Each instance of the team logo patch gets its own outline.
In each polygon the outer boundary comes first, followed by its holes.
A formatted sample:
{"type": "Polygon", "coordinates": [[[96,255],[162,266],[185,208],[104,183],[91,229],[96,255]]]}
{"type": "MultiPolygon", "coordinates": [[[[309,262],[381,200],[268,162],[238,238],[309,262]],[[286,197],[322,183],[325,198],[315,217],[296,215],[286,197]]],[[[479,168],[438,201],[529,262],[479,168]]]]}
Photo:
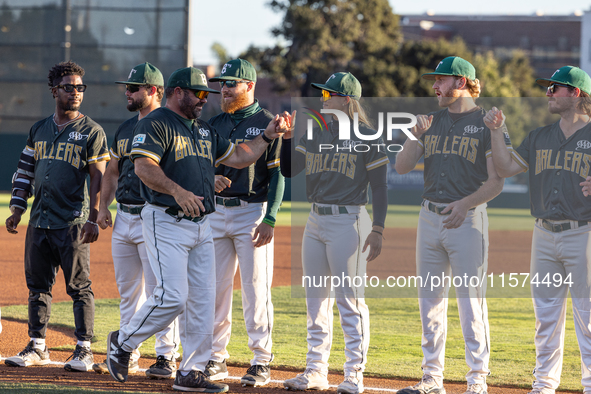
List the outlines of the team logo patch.
{"type": "Polygon", "coordinates": [[[129,77],[128,75],[128,80],[131,79],[132,75],[138,71],[136,69],[132,69],[130,72],[129,77]]]}
{"type": "Polygon", "coordinates": [[[135,135],[133,141],[132,140],[132,145],[141,144],[145,143],[146,138],[146,134],[137,134],[139,135],[135,135]]]}
{"type": "Polygon", "coordinates": [[[206,76],[203,74],[201,74],[201,78],[204,85],[208,85],[207,84],[206,76]]]}
{"type": "Polygon", "coordinates": [[[223,67],[221,73],[223,76],[226,72],[227,68],[231,68],[232,66],[231,64],[226,63],[223,67]]]}
{"type": "Polygon", "coordinates": [[[246,130],[246,137],[255,137],[261,133],[262,131],[262,129],[251,127],[246,130]]]}
{"type": "Polygon", "coordinates": [[[467,134],[474,134],[483,131],[484,127],[480,127],[480,128],[474,125],[469,125],[464,128],[464,135],[467,134]]]}
{"type": "Polygon", "coordinates": [[[343,147],[347,147],[346,148],[350,147],[354,147],[362,143],[360,142],[362,141],[344,140],[343,143],[343,147]]]}
{"type": "Polygon", "coordinates": [[[200,135],[204,138],[205,138],[209,135],[210,131],[208,129],[200,128],[199,131],[200,135]]]}
{"type": "Polygon", "coordinates": [[[585,150],[591,148],[591,142],[590,142],[587,140],[581,140],[577,142],[577,146],[576,150],[585,150]]]}
{"type": "Polygon", "coordinates": [[[440,67],[443,63],[443,61],[440,61],[436,68],[436,72],[438,67],[439,69],[439,65],[440,67]]]}
{"type": "Polygon", "coordinates": [[[70,132],[68,141],[79,141],[88,138],[88,135],[84,135],[78,132],[70,132]]]}
{"type": "Polygon", "coordinates": [[[333,74],[334,75],[332,75],[327,79],[326,83],[327,83],[332,79],[337,77],[333,74]]]}
{"type": "Polygon", "coordinates": [[[550,79],[560,71],[558,68],[553,74],[550,79]]]}

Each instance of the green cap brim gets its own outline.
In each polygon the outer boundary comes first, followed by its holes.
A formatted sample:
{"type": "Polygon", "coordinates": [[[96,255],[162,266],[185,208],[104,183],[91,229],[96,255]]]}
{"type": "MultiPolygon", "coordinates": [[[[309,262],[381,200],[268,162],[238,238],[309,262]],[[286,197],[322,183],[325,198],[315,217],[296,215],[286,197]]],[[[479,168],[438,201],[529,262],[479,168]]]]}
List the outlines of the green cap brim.
{"type": "Polygon", "coordinates": [[[145,83],[134,82],[120,81],[115,81],[116,84],[120,84],[133,85],[148,85],[145,83]]]}
{"type": "Polygon", "coordinates": [[[555,83],[571,86],[573,86],[569,84],[561,81],[558,81],[550,79],[546,79],[540,78],[535,81],[538,85],[548,88],[550,84],[555,83]]]}
{"type": "Polygon", "coordinates": [[[229,80],[242,81],[242,80],[254,82],[248,79],[235,77],[229,77],[231,76],[226,77],[218,76],[220,77],[216,77],[209,79],[209,82],[217,82],[225,80],[229,80]]]}
{"type": "Polygon", "coordinates": [[[195,90],[204,91],[212,93],[220,94],[222,92],[212,89],[211,89],[207,87],[199,87],[192,90],[195,90]]]}
{"type": "Polygon", "coordinates": [[[436,76],[461,76],[450,73],[432,72],[430,73],[426,73],[421,75],[422,78],[428,80],[435,80],[436,78],[436,76]]]}

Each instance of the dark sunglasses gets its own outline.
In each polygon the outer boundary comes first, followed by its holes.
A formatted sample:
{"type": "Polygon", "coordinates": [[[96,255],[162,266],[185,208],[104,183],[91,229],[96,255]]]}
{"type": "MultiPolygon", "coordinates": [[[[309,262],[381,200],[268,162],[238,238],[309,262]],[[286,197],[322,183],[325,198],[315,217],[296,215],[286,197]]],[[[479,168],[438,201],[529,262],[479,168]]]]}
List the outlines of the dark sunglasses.
{"type": "Polygon", "coordinates": [[[70,93],[74,91],[74,89],[81,93],[85,91],[87,87],[87,85],[83,84],[78,85],[70,84],[66,84],[62,85],[57,85],[53,87],[58,88],[62,88],[65,92],[70,93]]]}
{"type": "Polygon", "coordinates": [[[219,81],[221,89],[222,87],[223,89],[224,85],[228,87],[228,88],[232,88],[236,87],[238,83],[248,83],[251,81],[244,81],[226,80],[221,80],[223,81],[219,81]]]}
{"type": "Polygon", "coordinates": [[[564,87],[568,88],[571,86],[567,85],[558,83],[552,83],[552,84],[548,86],[547,91],[548,92],[552,94],[554,94],[556,87],[564,87]]]}
{"type": "Polygon", "coordinates": [[[346,97],[347,95],[336,93],[330,92],[326,90],[322,90],[322,101],[327,101],[331,99],[333,95],[334,96],[337,96],[346,97]]]}
{"type": "Polygon", "coordinates": [[[132,93],[138,92],[143,85],[126,85],[126,90],[132,93]]]}

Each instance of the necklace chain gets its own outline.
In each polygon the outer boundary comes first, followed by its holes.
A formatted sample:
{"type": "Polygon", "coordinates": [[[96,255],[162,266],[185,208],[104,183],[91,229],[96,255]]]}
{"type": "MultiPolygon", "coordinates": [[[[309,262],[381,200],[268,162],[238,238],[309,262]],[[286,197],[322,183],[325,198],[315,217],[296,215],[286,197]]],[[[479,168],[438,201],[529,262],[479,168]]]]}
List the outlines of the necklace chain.
{"type": "Polygon", "coordinates": [[[59,128],[64,126],[78,119],[83,115],[80,112],[79,115],[75,118],[70,120],[62,124],[57,124],[56,119],[56,114],[54,113],[53,117],[53,121],[55,125],[59,128]]]}

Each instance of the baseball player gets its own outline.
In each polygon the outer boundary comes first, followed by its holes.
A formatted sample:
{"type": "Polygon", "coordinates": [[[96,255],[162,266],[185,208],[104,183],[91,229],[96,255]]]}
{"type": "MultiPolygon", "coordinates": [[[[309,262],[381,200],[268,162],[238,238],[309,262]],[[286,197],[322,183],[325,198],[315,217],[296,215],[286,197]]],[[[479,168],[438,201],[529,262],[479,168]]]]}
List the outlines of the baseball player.
{"type": "Polygon", "coordinates": [[[591,255],[591,211],[589,165],[591,161],[591,79],[587,73],[577,67],[566,66],[559,69],[548,79],[536,79],[537,84],[547,87],[548,109],[550,113],[560,115],[559,122],[532,130],[516,150],[507,149],[503,144],[504,118],[502,112],[495,109],[483,119],[492,131],[492,154],[496,168],[502,177],[508,177],[529,170],[529,178],[531,213],[536,219],[533,234],[531,260],[531,286],[536,322],[535,326],[536,364],[534,371],[535,380],[530,394],[553,394],[559,385],[563,360],[567,297],[567,291],[571,292],[575,329],[581,354],[582,382],[585,394],[591,394],[591,334],[589,322],[591,311],[590,273],[591,255]]]}
{"type": "MultiPolygon", "coordinates": [[[[161,72],[150,63],[145,63],[132,68],[127,81],[115,82],[121,84],[126,84],[127,110],[139,113],[122,124],[116,132],[110,151],[111,161],[106,170],[101,189],[102,197],[97,221],[100,227],[104,229],[114,224],[108,207],[116,195],[118,204],[117,217],[114,225],[111,245],[116,281],[121,298],[120,307],[120,327],[127,325],[132,316],[153,292],[156,285],[156,279],[149,264],[142,233],[140,214],[144,201],[140,195],[140,181],[134,171],[133,162],[129,159],[133,137],[133,130],[137,122],[159,106],[164,94],[164,81],[161,72]]],[[[157,334],[155,347],[158,360],[145,372],[148,377],[158,379],[174,377],[176,370],[176,360],[179,345],[178,318],[157,334]]],[[[131,356],[129,369],[130,373],[139,370],[138,360],[140,356],[139,349],[135,349],[131,356]]],[[[92,365],[96,373],[108,373],[106,363],[92,365]]]]}
{"type": "MultiPolygon", "coordinates": [[[[216,168],[216,211],[210,216],[215,248],[216,276],[216,299],[212,355],[205,372],[212,381],[227,377],[226,359],[230,356],[226,349],[231,333],[231,321],[233,280],[239,263],[240,269],[243,312],[249,341],[248,345],[254,356],[248,369],[241,380],[242,385],[261,386],[269,383],[272,340],[271,335],[273,323],[273,306],[271,300],[271,288],[273,273],[273,234],[277,212],[283,196],[284,180],[279,168],[279,140],[274,140],[267,148],[265,152],[254,164],[242,169],[235,169],[222,164],[216,168]]],[[[262,108],[254,97],[256,70],[247,60],[236,59],[224,64],[220,77],[212,78],[210,82],[220,81],[222,98],[221,105],[223,113],[208,120],[221,136],[235,143],[251,140],[259,135],[274,117],[270,112],[262,108]]]]}
{"type": "Polygon", "coordinates": [[[26,145],[21,155],[13,181],[12,197],[10,203],[11,215],[6,221],[7,231],[15,233],[30,196],[35,194],[25,241],[25,276],[29,291],[28,308],[29,315],[28,332],[31,339],[22,352],[5,360],[6,365],[23,367],[50,363],[49,352],[45,343],[46,332],[51,310],[52,288],[59,268],[63,269],[67,292],[72,299],[77,344],[74,352],[65,365],[67,371],[89,371],[94,361],[91,346],[94,323],[94,298],[89,277],[90,265],[89,261],[90,243],[97,241],[99,232],[96,220],[98,212],[101,180],[109,157],[105,133],[101,127],[87,116],[79,112],[86,87],[83,83],[84,69],[71,61],[57,64],[49,72],[49,86],[56,103],[55,113],[33,125],[29,133],[26,145]],[[89,193],[86,187],[86,179],[90,175],[89,193]]]}
{"type": "MultiPolygon", "coordinates": [[[[412,131],[418,140],[407,139],[396,159],[395,168],[398,173],[405,174],[414,168],[420,158],[424,154],[424,191],[417,232],[417,274],[424,281],[433,276],[485,277],[487,269],[488,241],[488,224],[486,203],[502,192],[503,181],[497,174],[490,155],[491,143],[490,131],[483,121],[485,111],[473,101],[480,95],[480,86],[471,63],[459,57],[449,57],[442,60],[434,72],[423,74],[423,78],[432,80],[439,106],[445,109],[429,114],[417,116],[417,124],[412,131]]],[[[439,287],[420,286],[418,292],[422,327],[423,377],[417,385],[400,390],[400,394],[446,393],[443,384],[449,280],[439,287]]],[[[456,286],[459,315],[466,348],[466,362],[470,370],[466,375],[468,386],[466,394],[479,394],[487,392],[486,377],[489,373],[490,339],[484,286],[456,286]]],[[[507,138],[504,143],[511,145],[507,138]]]]}
{"type": "Polygon", "coordinates": [[[238,168],[250,165],[266,150],[268,143],[279,136],[281,131],[289,126],[289,119],[277,116],[269,124],[263,133],[253,140],[237,145],[219,136],[213,127],[198,118],[210,92],[220,93],[209,88],[204,74],[198,69],[188,67],[174,71],[167,82],[165,107],[154,110],[135,126],[131,155],[136,173],[141,180],[141,195],[147,203],[141,212],[143,233],[150,264],[157,280],[157,285],[153,293],[125,326],[108,334],[107,366],[111,375],[117,380],[123,382],[127,380],[130,353],[150,336],[166,327],[178,316],[183,354],[172,388],[184,391],[226,392],[229,386],[211,381],[203,372],[211,355],[214,314],[215,278],[214,248],[211,229],[207,215],[215,211],[214,198],[215,167],[221,163],[238,168]]]}
{"type": "MultiPolygon", "coordinates": [[[[330,124],[327,131],[313,130],[313,139],[302,138],[292,153],[291,133],[285,133],[281,150],[281,171],[287,177],[295,176],[305,168],[307,197],[312,206],[303,237],[302,252],[303,278],[310,278],[310,282],[305,282],[307,314],[308,349],[305,372],[284,381],[284,388],[295,390],[324,390],[328,388],[327,372],[332,340],[333,312],[335,297],[340,316],[345,342],[344,381],[338,386],[337,393],[355,394],[364,392],[363,373],[365,368],[369,343],[369,311],[364,299],[364,287],[345,281],[332,292],[329,285],[318,287],[311,284],[327,276],[338,277],[361,278],[365,275],[367,262],[376,258],[381,252],[382,237],[387,209],[387,194],[386,171],[389,160],[384,151],[376,148],[364,153],[344,149],[362,141],[355,135],[352,140],[338,141],[339,124],[336,117],[330,124]],[[365,207],[368,201],[368,184],[372,190],[374,219],[373,226],[365,207]],[[339,148],[332,150],[320,149],[320,144],[330,144],[339,148]],[[323,167],[320,163],[330,163],[323,167]]],[[[351,73],[340,72],[331,75],[325,84],[312,83],[312,87],[322,90],[323,108],[342,111],[348,116],[352,127],[355,113],[358,117],[361,133],[368,135],[377,134],[371,128],[365,112],[359,103],[362,91],[360,83],[351,73]]]]}

